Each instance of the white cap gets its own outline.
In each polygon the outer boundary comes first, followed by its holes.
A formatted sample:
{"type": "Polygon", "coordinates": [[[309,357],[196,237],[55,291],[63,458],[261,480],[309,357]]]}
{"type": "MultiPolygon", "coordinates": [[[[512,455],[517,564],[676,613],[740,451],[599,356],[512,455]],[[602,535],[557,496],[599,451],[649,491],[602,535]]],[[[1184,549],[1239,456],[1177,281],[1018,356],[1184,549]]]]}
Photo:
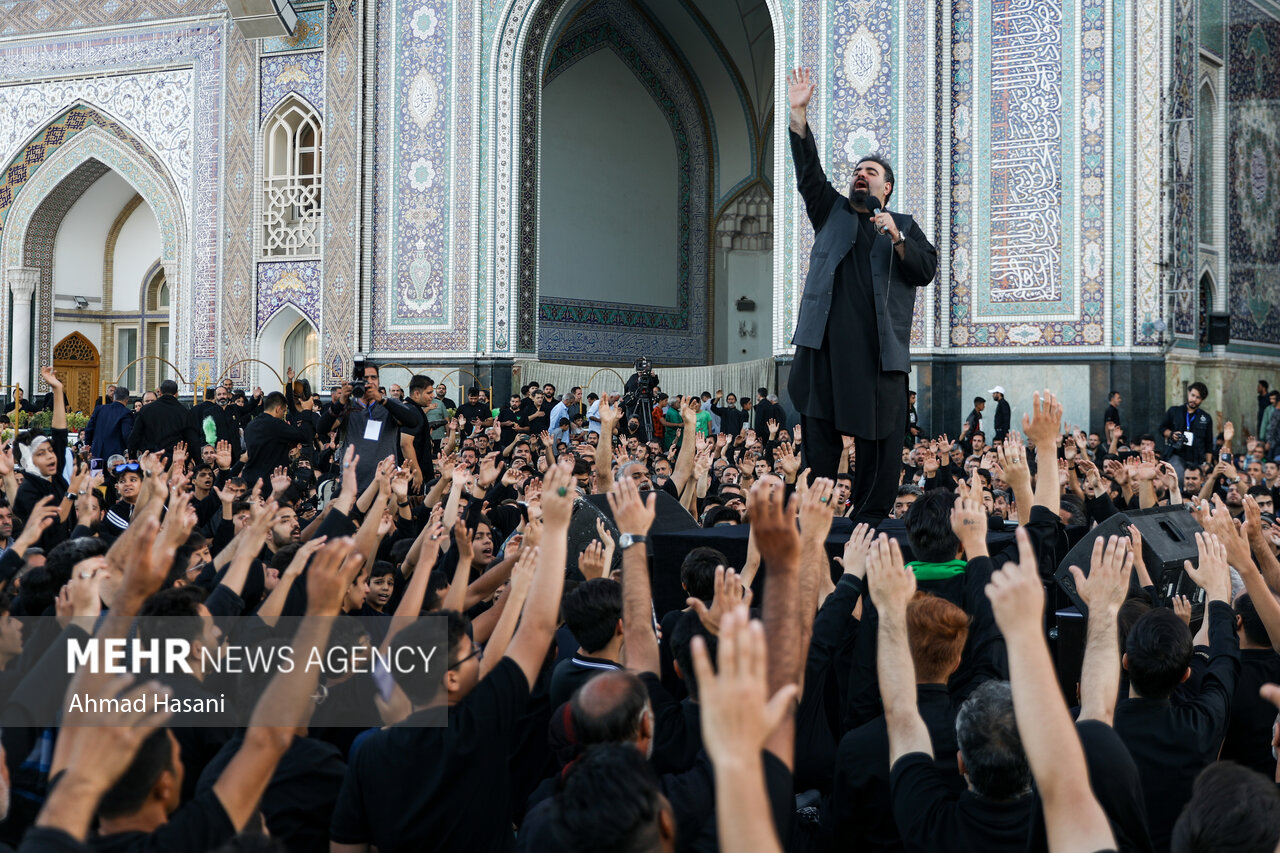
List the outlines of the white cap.
{"type": "Polygon", "coordinates": [[[1002,396],[1006,393],[1003,387],[999,385],[996,385],[987,392],[990,394],[1000,393],[1002,396]]]}

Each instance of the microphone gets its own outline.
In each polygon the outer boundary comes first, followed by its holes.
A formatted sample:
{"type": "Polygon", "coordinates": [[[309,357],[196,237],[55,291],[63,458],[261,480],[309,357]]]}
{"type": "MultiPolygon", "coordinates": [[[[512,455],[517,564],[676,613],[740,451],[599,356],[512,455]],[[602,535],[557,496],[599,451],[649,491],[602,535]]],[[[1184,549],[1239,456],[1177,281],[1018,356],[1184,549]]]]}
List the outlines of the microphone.
{"type": "MultiPolygon", "coordinates": [[[[881,201],[875,196],[867,193],[867,199],[862,203],[872,217],[873,217],[881,211],[881,201]]],[[[876,230],[881,234],[887,233],[887,228],[877,227],[876,230]]]]}

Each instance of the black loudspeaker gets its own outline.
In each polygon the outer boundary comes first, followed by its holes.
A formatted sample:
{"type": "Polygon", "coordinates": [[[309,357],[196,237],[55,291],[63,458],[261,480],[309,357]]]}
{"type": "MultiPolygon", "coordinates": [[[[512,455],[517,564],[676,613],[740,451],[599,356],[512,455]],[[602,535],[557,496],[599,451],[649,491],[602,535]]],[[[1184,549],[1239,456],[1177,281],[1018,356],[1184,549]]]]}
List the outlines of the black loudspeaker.
{"type": "Polygon", "coordinates": [[[1097,539],[1117,535],[1128,535],[1129,526],[1136,526],[1142,536],[1144,562],[1155,586],[1158,602],[1167,607],[1174,595],[1185,595],[1193,604],[1193,618],[1198,618],[1204,606],[1203,593],[1185,573],[1184,562],[1189,560],[1193,566],[1198,565],[1198,553],[1194,536],[1204,529],[1182,505],[1170,505],[1116,514],[1092,530],[1071,549],[1058,567],[1055,577],[1060,587],[1082,613],[1087,613],[1087,607],[1078,595],[1068,567],[1078,565],[1087,576],[1094,543],[1097,539]]]}
{"type": "Polygon", "coordinates": [[[1224,346],[1230,344],[1230,314],[1226,312],[1210,312],[1208,319],[1208,343],[1212,346],[1224,346]]]}
{"type": "MultiPolygon", "coordinates": [[[[617,541],[618,532],[610,516],[588,499],[580,498],[575,502],[568,533],[568,544],[566,558],[566,577],[575,581],[583,581],[584,577],[578,567],[579,556],[593,541],[599,539],[596,523],[598,519],[604,519],[606,528],[617,541]]],[[[621,551],[615,550],[610,570],[621,568],[621,551]]]]}
{"type": "MultiPolygon", "coordinates": [[[[698,529],[698,523],[680,503],[664,490],[656,489],[655,519],[650,532],[674,532],[698,529]]],[[[612,522],[612,514],[605,494],[586,495],[583,499],[593,505],[601,514],[612,522]]]]}

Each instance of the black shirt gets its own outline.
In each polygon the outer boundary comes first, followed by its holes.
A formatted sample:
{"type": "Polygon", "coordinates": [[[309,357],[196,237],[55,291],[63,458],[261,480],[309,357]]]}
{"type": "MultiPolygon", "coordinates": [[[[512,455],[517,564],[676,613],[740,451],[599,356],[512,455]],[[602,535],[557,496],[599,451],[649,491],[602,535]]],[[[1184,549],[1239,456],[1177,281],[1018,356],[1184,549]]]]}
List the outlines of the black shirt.
{"type": "MultiPolygon", "coordinates": [[[[894,819],[890,788],[889,743],[886,718],[881,716],[845,734],[837,749],[832,788],[822,805],[822,827],[831,840],[830,850],[867,851],[901,851],[903,842],[894,819]]],[[[937,776],[953,796],[959,796],[966,786],[956,761],[955,712],[945,686],[941,684],[917,685],[917,705],[931,738],[937,776]]]]}
{"type": "Polygon", "coordinates": [[[582,654],[576,654],[570,659],[559,662],[554,668],[550,682],[550,703],[552,708],[556,708],[570,700],[578,688],[600,673],[621,668],[617,663],[606,659],[592,657],[582,654]]]}
{"type": "Polygon", "coordinates": [[[264,414],[253,419],[245,429],[244,442],[249,456],[242,475],[245,481],[247,490],[251,492],[258,480],[266,480],[263,486],[263,495],[268,493],[272,474],[277,467],[288,467],[290,459],[290,451],[299,444],[305,444],[307,439],[303,431],[291,425],[283,419],[264,414]]]}
{"type": "Polygon", "coordinates": [[[500,442],[503,448],[511,444],[519,434],[527,434],[529,426],[529,416],[534,408],[531,401],[525,400],[515,411],[509,406],[501,408],[498,415],[498,422],[502,430],[500,442]]]}
{"type": "Polygon", "coordinates": [[[1193,464],[1203,464],[1207,454],[1212,451],[1214,444],[1213,418],[1201,408],[1191,411],[1185,406],[1175,406],[1168,410],[1159,428],[1160,432],[1170,430],[1169,440],[1172,453],[1193,464]],[[1172,433],[1186,433],[1192,437],[1192,445],[1174,441],[1172,433]]]}
{"type": "MultiPolygon", "coordinates": [[[[1107,817],[1117,843],[1117,849],[1126,853],[1151,853],[1152,849],[1141,782],[1136,765],[1117,733],[1110,726],[1095,720],[1077,722],[1076,728],[1085,756],[1092,791],[1107,817]]],[[[1042,802],[1038,802],[1030,850],[1048,850],[1048,844],[1043,814],[1042,802]]]]}
{"type": "Polygon", "coordinates": [[[1280,656],[1270,649],[1241,649],[1241,671],[1231,705],[1231,714],[1220,758],[1233,761],[1255,770],[1270,778],[1274,778],[1276,761],[1271,752],[1272,726],[1276,719],[1276,707],[1260,696],[1259,689],[1263,684],[1280,682],[1280,656]]]}
{"type": "MultiPolygon", "coordinates": [[[[460,703],[448,709],[448,727],[423,727],[401,724],[372,734],[351,757],[330,827],[331,841],[348,844],[371,843],[384,853],[430,850],[511,850],[515,845],[509,820],[510,802],[508,759],[516,726],[529,698],[529,684],[518,664],[508,658],[499,663],[460,703]]],[[[432,712],[417,712],[413,717],[432,712]]]]}
{"type": "MultiPolygon", "coordinates": [[[[331,744],[309,737],[297,737],[281,758],[264,793],[260,807],[270,835],[283,842],[291,853],[328,849],[329,823],[345,773],[346,766],[338,749],[331,744]]],[[[238,736],[226,744],[201,775],[196,788],[202,794],[211,791],[218,778],[243,744],[243,736],[238,736]]]]}
{"type": "Polygon", "coordinates": [[[1109,423],[1121,426],[1120,414],[1117,406],[1113,405],[1108,405],[1104,415],[1104,423],[1109,423]]]}
{"type": "Polygon", "coordinates": [[[1128,749],[1140,772],[1152,839],[1156,851],[1168,850],[1173,826],[1179,814],[1190,799],[1195,778],[1205,766],[1217,759],[1229,719],[1230,707],[1240,668],[1240,655],[1231,606],[1222,601],[1212,601],[1208,610],[1210,642],[1208,664],[1200,680],[1199,690],[1174,703],[1167,699],[1129,698],[1121,700],[1116,709],[1114,727],[1128,749]]]}
{"type": "Polygon", "coordinates": [[[957,796],[945,773],[939,771],[933,756],[918,752],[903,756],[892,766],[890,782],[894,817],[902,835],[905,850],[926,853],[967,853],[971,851],[1025,853],[1027,846],[1036,800],[1030,793],[1009,801],[995,802],[966,789],[957,796]]]}
{"type": "Polygon", "coordinates": [[[492,410],[481,404],[468,402],[457,407],[456,413],[459,418],[465,418],[467,423],[464,435],[469,435],[472,428],[477,422],[481,424],[492,418],[492,410]]]}
{"type": "Polygon", "coordinates": [[[216,795],[211,788],[193,799],[173,814],[167,823],[150,833],[139,831],[122,832],[93,838],[90,843],[95,853],[186,853],[215,850],[235,835],[237,831],[216,795]]]}

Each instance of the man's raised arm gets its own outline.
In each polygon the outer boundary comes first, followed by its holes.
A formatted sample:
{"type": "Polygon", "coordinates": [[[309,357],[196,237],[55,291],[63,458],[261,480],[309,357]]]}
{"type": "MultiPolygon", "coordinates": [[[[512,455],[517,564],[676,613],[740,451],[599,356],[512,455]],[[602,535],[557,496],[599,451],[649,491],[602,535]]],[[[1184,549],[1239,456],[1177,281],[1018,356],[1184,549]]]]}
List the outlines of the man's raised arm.
{"type": "Polygon", "coordinates": [[[789,127],[793,135],[790,140],[796,172],[798,188],[805,201],[806,211],[816,232],[821,227],[840,195],[829,183],[819,160],[817,148],[807,123],[807,109],[816,89],[809,69],[796,68],[788,76],[788,95],[790,110],[789,127]]]}

